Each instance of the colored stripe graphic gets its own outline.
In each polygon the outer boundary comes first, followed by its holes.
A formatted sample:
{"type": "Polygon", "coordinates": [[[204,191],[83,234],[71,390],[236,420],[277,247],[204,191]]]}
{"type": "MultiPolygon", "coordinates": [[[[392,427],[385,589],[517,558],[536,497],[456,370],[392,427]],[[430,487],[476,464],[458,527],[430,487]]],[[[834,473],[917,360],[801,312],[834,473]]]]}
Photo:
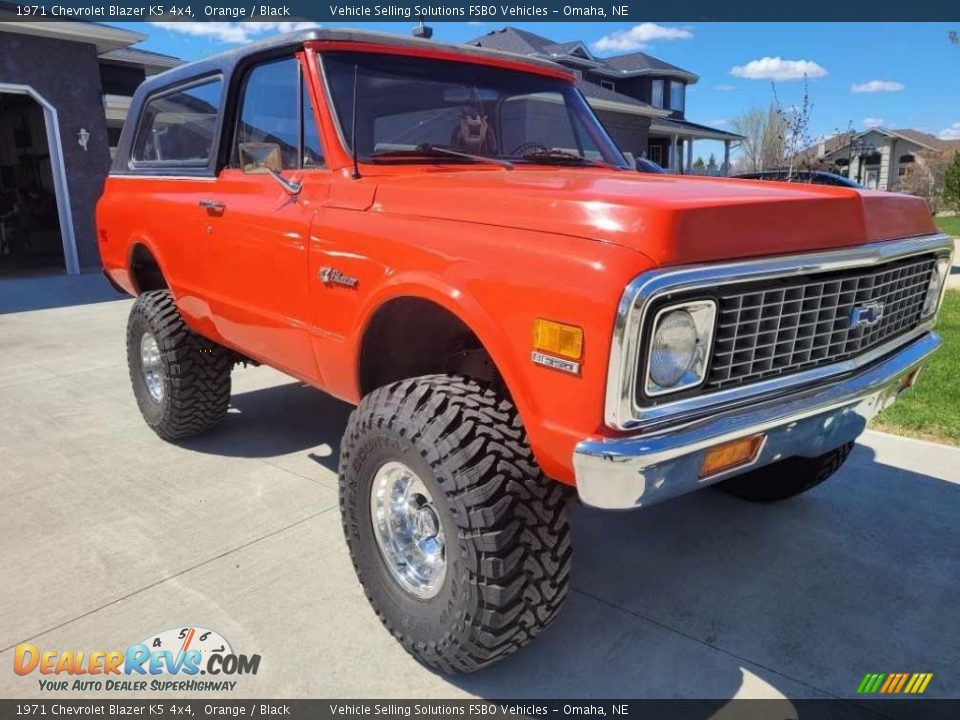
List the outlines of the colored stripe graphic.
{"type": "Polygon", "coordinates": [[[924,693],[933,677],[933,673],[866,673],[857,688],[857,694],[872,694],[876,693],[885,694],[920,694],[924,693]]]}

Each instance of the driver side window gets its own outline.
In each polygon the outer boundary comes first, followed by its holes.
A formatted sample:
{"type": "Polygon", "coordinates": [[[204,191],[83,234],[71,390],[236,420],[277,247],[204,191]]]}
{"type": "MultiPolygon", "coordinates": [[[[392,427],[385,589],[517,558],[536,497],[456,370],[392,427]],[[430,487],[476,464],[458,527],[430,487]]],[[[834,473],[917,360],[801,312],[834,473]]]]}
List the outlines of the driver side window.
{"type": "Polygon", "coordinates": [[[239,144],[244,143],[271,143],[279,146],[283,170],[324,167],[324,155],[306,82],[299,61],[292,57],[259,65],[250,71],[245,81],[235,137],[234,166],[239,167],[239,144]]]}

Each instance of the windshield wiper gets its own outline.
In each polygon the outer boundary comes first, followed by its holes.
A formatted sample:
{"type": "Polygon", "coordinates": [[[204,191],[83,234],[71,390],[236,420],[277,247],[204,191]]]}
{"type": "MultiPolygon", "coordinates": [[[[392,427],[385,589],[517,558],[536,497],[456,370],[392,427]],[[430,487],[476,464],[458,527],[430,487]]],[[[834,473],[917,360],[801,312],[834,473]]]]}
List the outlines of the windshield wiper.
{"type": "Polygon", "coordinates": [[[572,163],[587,166],[602,167],[619,170],[622,169],[609,163],[597,160],[593,160],[564,150],[544,148],[525,153],[520,157],[525,161],[549,164],[568,164],[572,163]]]}
{"type": "Polygon", "coordinates": [[[514,166],[508,161],[490,157],[461,152],[450,148],[424,143],[413,149],[393,150],[386,150],[373,153],[369,158],[373,161],[382,160],[427,157],[435,158],[446,157],[460,159],[478,163],[493,164],[512,170],[514,166]]]}

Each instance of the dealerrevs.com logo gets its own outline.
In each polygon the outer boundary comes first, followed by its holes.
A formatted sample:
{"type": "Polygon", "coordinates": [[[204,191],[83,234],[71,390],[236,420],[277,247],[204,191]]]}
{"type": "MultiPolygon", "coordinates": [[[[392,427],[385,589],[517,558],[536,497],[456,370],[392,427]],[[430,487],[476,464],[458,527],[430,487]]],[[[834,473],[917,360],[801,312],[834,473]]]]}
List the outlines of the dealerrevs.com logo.
{"type": "Polygon", "coordinates": [[[29,643],[16,645],[14,656],[14,672],[22,676],[38,675],[39,689],[47,691],[116,691],[120,692],[161,691],[234,691],[238,681],[231,678],[242,675],[254,675],[259,671],[260,654],[245,655],[235,653],[230,643],[220,633],[201,627],[188,626],[170,629],[148,636],[144,641],[131,645],[124,650],[67,650],[45,649],[29,643]]]}

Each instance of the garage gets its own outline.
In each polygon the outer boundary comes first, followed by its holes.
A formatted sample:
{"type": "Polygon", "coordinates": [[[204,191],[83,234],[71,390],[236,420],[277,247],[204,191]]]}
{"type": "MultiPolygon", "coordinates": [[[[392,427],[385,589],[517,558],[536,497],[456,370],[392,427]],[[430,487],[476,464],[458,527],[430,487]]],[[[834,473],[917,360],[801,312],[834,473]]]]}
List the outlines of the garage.
{"type": "Polygon", "coordinates": [[[65,268],[65,255],[58,208],[58,197],[44,107],[28,92],[8,92],[0,93],[0,276],[56,271],[65,268]]]}
{"type": "Polygon", "coordinates": [[[131,97],[137,86],[148,76],[181,64],[176,58],[131,47],[147,37],[127,29],[85,22],[17,22],[15,14],[0,3],[0,278],[77,273],[101,266],[96,240],[95,209],[123,125],[131,97]]]}

